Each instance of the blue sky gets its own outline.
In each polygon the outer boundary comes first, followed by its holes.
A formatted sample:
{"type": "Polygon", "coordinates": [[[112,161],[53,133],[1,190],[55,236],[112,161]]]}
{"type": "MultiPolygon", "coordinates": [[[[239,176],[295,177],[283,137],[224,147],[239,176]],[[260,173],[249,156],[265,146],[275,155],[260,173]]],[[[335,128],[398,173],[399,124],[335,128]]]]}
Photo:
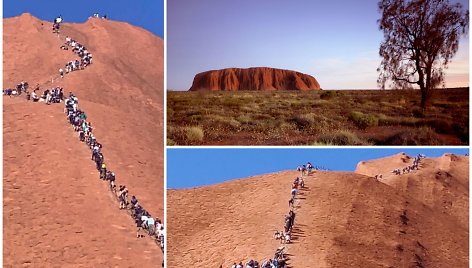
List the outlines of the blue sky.
{"type": "Polygon", "coordinates": [[[66,22],[85,22],[93,13],[106,14],[110,19],[129,22],[130,24],[141,27],[163,38],[164,34],[164,4],[163,0],[141,0],[137,1],[121,0],[97,0],[63,1],[53,0],[42,1],[36,0],[3,0],[3,17],[10,17],[17,16],[27,12],[43,20],[51,21],[60,14],[66,22]]]}
{"type": "MultiPolygon", "coordinates": [[[[265,66],[299,71],[315,76],[323,89],[377,88],[377,74],[376,70],[380,62],[378,52],[382,34],[378,29],[377,21],[380,17],[377,7],[378,0],[365,0],[361,1],[343,0],[328,1],[324,0],[300,0],[296,1],[278,0],[241,0],[237,1],[221,0],[168,0],[167,12],[168,70],[168,89],[177,90],[188,90],[196,73],[214,69],[233,67],[248,67],[265,66]]],[[[468,86],[469,43],[468,36],[461,41],[460,49],[446,73],[446,86],[468,86]]],[[[469,8],[468,0],[454,0],[451,2],[461,2],[465,8],[469,8]]]]}
{"type": "Polygon", "coordinates": [[[354,171],[358,162],[388,156],[402,152],[413,156],[422,153],[429,157],[436,157],[446,153],[465,154],[469,149],[456,149],[442,148],[428,149],[424,148],[404,149],[368,148],[370,149],[324,148],[294,149],[288,148],[276,149],[260,149],[256,148],[238,149],[191,149],[175,148],[167,150],[167,187],[171,189],[180,188],[187,188],[208,185],[223,182],[229,180],[285,170],[296,169],[297,165],[305,164],[309,161],[316,166],[322,166],[331,170],[344,171],[354,171]]]}

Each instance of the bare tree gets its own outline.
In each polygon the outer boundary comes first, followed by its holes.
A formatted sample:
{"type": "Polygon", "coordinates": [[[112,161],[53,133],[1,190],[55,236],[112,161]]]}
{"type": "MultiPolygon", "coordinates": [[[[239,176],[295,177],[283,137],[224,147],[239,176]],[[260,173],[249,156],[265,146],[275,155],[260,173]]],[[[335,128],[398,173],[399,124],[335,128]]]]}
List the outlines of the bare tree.
{"type": "Polygon", "coordinates": [[[468,10],[464,11],[461,4],[450,4],[448,0],[380,0],[378,6],[382,16],[378,21],[380,30],[384,32],[384,39],[381,43],[379,53],[382,58],[381,64],[378,70],[379,74],[378,83],[383,89],[388,81],[392,81],[393,86],[403,88],[412,88],[416,85],[421,89],[421,107],[425,110],[431,95],[431,90],[443,84],[444,70],[458,49],[460,36],[466,34],[468,28],[469,14],[468,10]]]}

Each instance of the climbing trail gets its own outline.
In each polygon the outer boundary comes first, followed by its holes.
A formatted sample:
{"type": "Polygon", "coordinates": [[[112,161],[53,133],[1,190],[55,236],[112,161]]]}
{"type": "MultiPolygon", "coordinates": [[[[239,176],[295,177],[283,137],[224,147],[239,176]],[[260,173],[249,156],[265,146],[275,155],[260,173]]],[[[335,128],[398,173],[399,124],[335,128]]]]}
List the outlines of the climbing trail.
{"type": "MultiPolygon", "coordinates": [[[[85,57],[92,54],[87,54],[87,49],[77,41],[72,38],[68,36],[64,38],[59,32],[55,32],[59,39],[63,39],[65,42],[62,46],[70,48],[70,50],[80,56],[85,57]]],[[[84,70],[88,66],[92,64],[90,55],[90,60],[86,61],[76,59],[76,60],[73,59],[67,62],[70,64],[70,70],[66,71],[69,73],[73,71],[77,71],[84,70]]],[[[156,243],[163,249],[164,242],[163,241],[163,235],[157,237],[158,230],[155,230],[151,236],[151,238],[157,241],[156,243]],[[156,233],[156,236],[153,234],[156,233]]],[[[70,114],[77,111],[81,111],[79,107],[74,106],[74,108],[72,104],[69,108],[70,114]]],[[[128,191],[126,188],[126,197],[123,197],[123,202],[125,202],[128,210],[129,205],[128,198],[128,191]]],[[[120,188],[119,190],[117,186],[117,189],[112,191],[112,195],[121,196],[120,188]]],[[[141,213],[136,216],[130,212],[130,216],[137,218],[141,218],[141,213]]],[[[114,185],[119,185],[119,179],[116,180],[114,185]]],[[[64,75],[60,78],[55,79],[65,79],[64,75]]],[[[110,165],[107,166],[108,170],[110,170],[110,165]]],[[[78,102],[75,102],[75,105],[78,105],[78,102]]],[[[77,126],[81,126],[80,122],[77,126]]],[[[70,95],[69,97],[69,98],[74,95],[70,95]]],[[[91,144],[90,147],[94,147],[91,144]]],[[[151,214],[147,217],[152,216],[151,214]]],[[[88,134],[85,135],[88,137],[88,134]]],[[[105,162],[109,163],[108,161],[105,162]]]]}
{"type": "MultiPolygon", "coordinates": [[[[12,235],[26,226],[10,222],[11,226],[17,226],[14,230],[4,229],[5,237],[10,237],[11,245],[5,247],[5,263],[17,266],[21,264],[16,256],[8,254],[32,247],[35,235],[45,230],[49,238],[62,237],[67,249],[67,241],[73,242],[78,253],[93,250],[95,245],[104,244],[94,251],[101,256],[55,256],[50,253],[62,254],[63,249],[57,249],[53,243],[43,248],[40,241],[35,247],[42,250],[43,260],[36,258],[38,251],[33,251],[25,256],[25,264],[70,263],[80,264],[113,265],[112,259],[117,260],[115,265],[138,266],[160,266],[162,255],[153,240],[143,239],[137,241],[135,225],[123,211],[119,211],[117,203],[110,202],[111,194],[108,190],[107,183],[99,181],[97,170],[93,171],[93,164],[88,160],[90,153],[82,147],[76,135],[69,127],[64,131],[42,136],[40,133],[49,129],[59,130],[57,121],[65,127],[63,108],[62,104],[45,105],[38,103],[28,102],[22,97],[4,98],[4,144],[5,152],[15,152],[12,159],[5,158],[5,185],[12,183],[12,188],[5,187],[5,197],[4,212],[10,214],[12,221],[19,222],[16,207],[34,219],[35,211],[52,211],[41,215],[48,215],[39,229],[35,228],[36,232],[26,232],[23,236],[27,238],[17,243],[18,238],[12,235]],[[34,174],[33,178],[42,179],[40,184],[35,180],[24,181],[12,168],[19,164],[26,164],[28,174],[34,174]],[[66,200],[75,202],[68,207],[74,210],[68,213],[56,202],[48,201],[48,192],[54,200],[66,200]],[[25,195],[37,205],[33,210],[29,210],[30,204],[23,202],[16,193],[25,195]],[[81,244],[81,233],[94,240],[81,244]],[[22,141],[21,150],[14,149],[20,136],[22,141]],[[103,230],[108,230],[110,239],[102,239],[103,230]],[[48,222],[58,218],[56,229],[48,222]],[[49,159],[46,163],[37,158],[42,155],[49,159]],[[26,194],[24,189],[36,189],[32,193],[26,194]],[[101,249],[110,251],[110,246],[114,249],[107,253],[100,253],[101,249]],[[39,145],[47,150],[34,150],[39,145]],[[68,166],[81,167],[81,172],[68,166]],[[69,225],[69,220],[76,220],[73,226],[69,225]],[[74,193],[84,193],[76,199],[74,193]],[[69,226],[73,229],[63,229],[59,226],[69,226]],[[73,173],[64,175],[63,171],[68,170],[73,173]],[[85,219],[82,215],[89,215],[94,217],[85,219]],[[40,173],[48,167],[49,173],[40,173]],[[88,229],[92,225],[96,229],[88,229]],[[46,186],[41,188],[43,181],[46,186]],[[91,188],[95,191],[90,195],[91,188]],[[95,195],[100,201],[94,200],[95,195]],[[121,251],[121,246],[127,249],[121,251]],[[59,141],[65,137],[64,142],[59,141]],[[91,169],[88,173],[83,171],[91,169]]],[[[149,162],[150,156],[129,137],[126,127],[138,129],[153,120],[151,115],[149,119],[143,118],[140,123],[130,119],[126,111],[120,111],[120,105],[115,108],[81,99],[80,108],[86,110],[91,118],[101,122],[113,122],[116,126],[110,128],[108,123],[94,125],[94,133],[105,146],[106,161],[114,170],[117,175],[117,184],[124,180],[133,195],[133,188],[137,193],[150,192],[142,189],[155,185],[150,179],[160,172],[149,172],[150,167],[155,170],[155,164],[149,162]],[[102,114],[104,109],[109,111],[106,120],[94,114],[102,114]],[[128,145],[115,144],[117,141],[132,140],[128,145]],[[136,187],[132,186],[141,184],[146,176],[150,183],[136,187]],[[127,163],[142,163],[139,170],[127,163]],[[134,150],[125,147],[135,145],[134,150]],[[134,183],[128,184],[132,179],[134,183]]],[[[58,69],[66,63],[67,59],[49,75],[44,75],[42,80],[29,79],[31,92],[37,81],[46,88],[67,83],[68,75],[61,80],[58,76],[58,69]]],[[[53,42],[44,42],[56,48],[61,56],[51,56],[51,60],[56,62],[71,51],[59,51],[61,40],[60,36],[56,38],[43,38],[53,42]]],[[[162,206],[162,202],[156,203],[146,195],[137,195],[141,204],[151,207],[162,206]]],[[[154,140],[144,131],[135,137],[140,143],[155,144],[154,140]]],[[[47,26],[24,15],[19,20],[27,20],[40,31],[47,26]]],[[[87,70],[69,74],[74,82],[80,76],[93,71],[87,70]]],[[[156,187],[151,191],[157,196],[162,193],[162,187],[156,187]]],[[[162,214],[162,208],[152,208],[154,216],[162,214]]],[[[20,29],[24,27],[27,32],[35,32],[21,23],[15,23],[20,29]]],[[[47,244],[49,239],[39,239],[47,244]]],[[[65,96],[69,92],[64,85],[65,96]]],[[[4,36],[8,34],[8,30],[4,30],[4,36]]],[[[12,69],[4,68],[6,73],[12,69]]],[[[159,151],[153,151],[154,156],[159,151]]]]}

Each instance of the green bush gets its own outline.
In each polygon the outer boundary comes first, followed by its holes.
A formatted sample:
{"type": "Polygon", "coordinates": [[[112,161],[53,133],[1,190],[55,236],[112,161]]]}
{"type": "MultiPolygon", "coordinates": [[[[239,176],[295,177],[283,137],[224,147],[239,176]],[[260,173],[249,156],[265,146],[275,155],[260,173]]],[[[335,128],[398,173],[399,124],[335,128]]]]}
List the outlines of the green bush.
{"type": "Polygon", "coordinates": [[[203,129],[197,126],[192,126],[194,127],[190,127],[186,128],[185,133],[186,131],[186,137],[188,141],[202,141],[204,137],[204,134],[203,129]]]}
{"type": "Polygon", "coordinates": [[[349,114],[348,118],[355,123],[357,127],[361,129],[365,129],[372,126],[377,126],[379,122],[379,119],[374,115],[367,114],[363,114],[362,112],[353,111],[349,114]]]}

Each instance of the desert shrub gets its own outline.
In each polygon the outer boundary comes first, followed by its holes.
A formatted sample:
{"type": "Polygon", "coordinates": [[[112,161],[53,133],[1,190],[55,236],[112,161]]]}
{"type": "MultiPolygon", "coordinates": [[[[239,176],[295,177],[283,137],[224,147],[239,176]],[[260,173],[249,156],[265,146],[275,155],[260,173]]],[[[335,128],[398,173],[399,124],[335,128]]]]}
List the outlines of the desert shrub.
{"type": "Polygon", "coordinates": [[[325,99],[323,100],[330,99],[331,99],[335,97],[336,96],[336,92],[335,91],[331,91],[327,90],[328,91],[322,91],[320,95],[320,99],[325,99]]]}
{"type": "Polygon", "coordinates": [[[227,117],[219,115],[208,115],[206,116],[205,117],[205,126],[210,126],[214,128],[225,129],[235,130],[239,128],[242,124],[237,120],[232,117],[228,116],[227,117]]]}
{"type": "Polygon", "coordinates": [[[239,116],[235,119],[239,122],[243,124],[246,124],[251,122],[251,117],[249,115],[243,114],[239,116]]]}
{"type": "Polygon", "coordinates": [[[422,108],[417,106],[413,107],[412,111],[412,115],[417,118],[423,118],[424,116],[424,112],[422,108]]]}
{"type": "Polygon", "coordinates": [[[369,143],[359,138],[356,134],[349,131],[343,130],[332,133],[329,133],[321,135],[316,142],[317,143],[322,144],[343,145],[369,145],[369,143]]]}
{"type": "Polygon", "coordinates": [[[384,114],[380,113],[381,114],[376,114],[376,118],[377,117],[379,121],[379,125],[380,125],[380,121],[383,120],[387,120],[388,117],[384,114]]]}
{"type": "Polygon", "coordinates": [[[292,118],[292,122],[295,123],[300,130],[308,128],[311,125],[315,123],[313,114],[300,114],[302,115],[297,115],[292,118]]]}
{"type": "Polygon", "coordinates": [[[197,126],[192,126],[194,127],[187,127],[185,131],[187,140],[192,142],[197,141],[203,141],[204,135],[203,129],[197,126]]]}
{"type": "Polygon", "coordinates": [[[440,145],[441,143],[438,134],[433,130],[429,127],[422,127],[418,128],[415,128],[400,132],[388,138],[380,144],[391,145],[440,145]]]}
{"type": "Polygon", "coordinates": [[[357,127],[361,129],[364,129],[371,126],[377,126],[379,121],[377,117],[375,115],[365,114],[361,112],[353,111],[349,114],[348,118],[353,122],[354,122],[357,127]]]}
{"type": "Polygon", "coordinates": [[[279,125],[279,129],[282,131],[295,130],[298,128],[296,124],[291,123],[287,122],[283,122],[279,125]]]}
{"type": "Polygon", "coordinates": [[[178,144],[173,140],[168,138],[167,138],[166,143],[167,141],[167,146],[174,146],[178,144]]]}
{"type": "Polygon", "coordinates": [[[240,127],[241,125],[241,123],[237,120],[233,118],[229,118],[226,122],[226,124],[232,128],[232,129],[236,129],[240,127]]]}

